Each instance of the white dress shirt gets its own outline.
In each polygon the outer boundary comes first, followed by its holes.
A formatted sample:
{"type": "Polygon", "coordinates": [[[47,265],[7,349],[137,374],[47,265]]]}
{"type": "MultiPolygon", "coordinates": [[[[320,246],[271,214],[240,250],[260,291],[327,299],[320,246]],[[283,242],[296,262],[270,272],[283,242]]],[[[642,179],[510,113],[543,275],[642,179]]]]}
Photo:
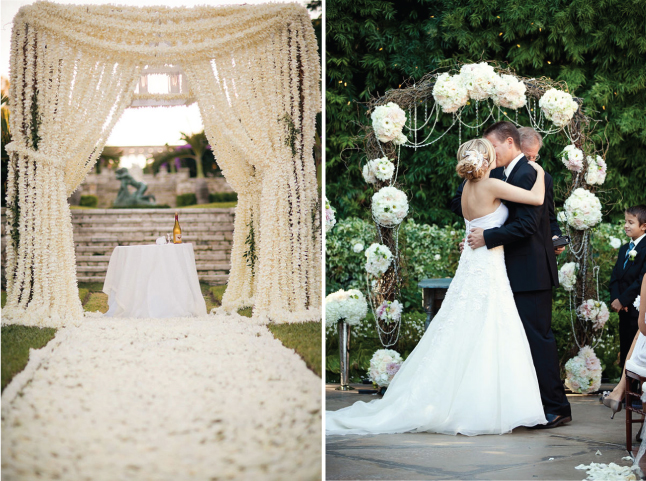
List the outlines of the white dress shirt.
{"type": "Polygon", "coordinates": [[[628,242],[632,242],[634,243],[634,248],[636,248],[640,241],[645,237],[646,237],[646,234],[642,234],[642,236],[633,241],[632,239],[628,242]]]}
{"type": "Polygon", "coordinates": [[[508,166],[504,168],[504,174],[508,180],[508,178],[509,178],[518,161],[525,155],[522,153],[512,160],[512,161],[508,166]]]}

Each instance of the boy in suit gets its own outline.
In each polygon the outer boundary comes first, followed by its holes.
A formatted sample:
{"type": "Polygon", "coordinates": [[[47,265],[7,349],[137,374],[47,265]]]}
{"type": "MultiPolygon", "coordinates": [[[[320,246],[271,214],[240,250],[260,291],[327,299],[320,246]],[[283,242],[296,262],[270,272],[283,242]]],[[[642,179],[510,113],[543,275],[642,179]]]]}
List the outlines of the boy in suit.
{"type": "Polygon", "coordinates": [[[633,305],[635,298],[639,295],[642,279],[646,271],[646,205],[637,205],[625,210],[625,221],[624,230],[631,241],[620,248],[617,261],[612,273],[609,287],[611,296],[611,306],[612,310],[619,313],[620,322],[619,326],[620,336],[620,365],[624,366],[626,358],[638,329],[638,312],[633,305]]]}

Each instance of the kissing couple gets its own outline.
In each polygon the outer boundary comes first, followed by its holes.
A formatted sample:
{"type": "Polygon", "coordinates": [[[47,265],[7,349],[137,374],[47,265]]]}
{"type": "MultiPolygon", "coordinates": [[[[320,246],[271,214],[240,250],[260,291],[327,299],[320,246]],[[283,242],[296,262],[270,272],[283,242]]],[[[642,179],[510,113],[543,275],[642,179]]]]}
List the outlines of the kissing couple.
{"type": "Polygon", "coordinates": [[[468,236],[454,277],[441,307],[421,340],[402,365],[382,398],[368,403],[360,401],[344,409],[326,412],[326,435],[418,432],[473,435],[506,433],[519,426],[553,428],[571,421],[571,409],[561,382],[556,342],[551,329],[552,287],[558,286],[558,275],[550,225],[549,204],[553,202],[551,189],[545,189],[545,172],[534,162],[529,162],[521,150],[519,131],[511,122],[497,122],[484,131],[484,138],[470,140],[461,145],[457,153],[457,174],[465,179],[451,203],[452,210],[464,218],[468,236]]]}

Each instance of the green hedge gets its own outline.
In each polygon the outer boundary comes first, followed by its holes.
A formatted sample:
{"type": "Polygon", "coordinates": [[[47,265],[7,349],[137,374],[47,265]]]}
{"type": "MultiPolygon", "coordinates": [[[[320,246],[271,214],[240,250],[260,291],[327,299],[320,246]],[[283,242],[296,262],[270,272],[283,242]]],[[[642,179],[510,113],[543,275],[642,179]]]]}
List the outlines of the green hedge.
{"type": "Polygon", "coordinates": [[[188,206],[197,204],[197,200],[196,195],[195,193],[186,193],[188,194],[183,194],[176,196],[176,206],[179,207],[188,206]]]}
{"type": "Polygon", "coordinates": [[[113,209],[161,209],[161,208],[165,209],[169,209],[171,205],[165,204],[161,204],[159,205],[148,205],[126,206],[112,206],[113,209]]]}
{"type": "Polygon", "coordinates": [[[209,193],[209,203],[224,202],[232,202],[238,200],[238,194],[234,192],[221,192],[217,193],[209,193]]]}
{"type": "Polygon", "coordinates": [[[80,204],[78,205],[85,207],[96,208],[98,204],[98,197],[94,195],[82,195],[80,199],[80,204]]]}
{"type": "MultiPolygon", "coordinates": [[[[508,63],[521,76],[531,78],[547,77],[568,83],[571,92],[583,99],[586,112],[599,122],[591,138],[598,147],[607,146],[608,175],[600,196],[609,220],[623,217],[622,209],[643,202],[646,183],[646,117],[643,112],[646,104],[646,72],[644,68],[646,4],[637,1],[605,0],[597,5],[584,0],[561,1],[541,0],[516,1],[392,0],[334,0],[326,3],[326,195],[341,218],[353,216],[369,219],[372,188],[362,179],[361,170],[366,161],[360,127],[369,124],[365,102],[405,83],[418,80],[426,73],[448,67],[455,61],[495,60],[508,63]]],[[[459,183],[455,170],[459,130],[455,128],[430,146],[415,150],[402,147],[399,179],[409,198],[411,215],[419,222],[444,225],[458,220],[447,207],[459,183]]],[[[541,153],[541,165],[554,176],[556,204],[561,206],[571,175],[556,156],[568,141],[563,134],[547,136],[541,153]]],[[[442,114],[434,139],[452,123],[452,115],[442,114]]],[[[479,134],[462,127],[462,141],[479,134]]],[[[527,116],[521,108],[519,121],[526,126],[527,116]]],[[[475,123],[475,114],[464,117],[471,124],[475,123]]]]}

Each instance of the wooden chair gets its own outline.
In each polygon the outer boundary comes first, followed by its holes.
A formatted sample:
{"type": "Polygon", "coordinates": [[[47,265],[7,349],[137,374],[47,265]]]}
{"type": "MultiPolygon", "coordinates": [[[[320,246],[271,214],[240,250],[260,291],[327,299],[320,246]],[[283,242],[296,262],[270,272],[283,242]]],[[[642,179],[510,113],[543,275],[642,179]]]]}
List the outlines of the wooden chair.
{"type": "MultiPolygon", "coordinates": [[[[632,424],[637,423],[643,424],[646,413],[642,408],[637,408],[633,407],[633,402],[637,401],[641,402],[642,385],[646,380],[646,369],[628,359],[625,366],[626,372],[625,407],[626,407],[626,443],[627,451],[632,452],[632,424]],[[642,419],[632,419],[633,412],[642,416],[642,419]]],[[[646,435],[642,432],[643,442],[646,442],[646,435]]]]}

